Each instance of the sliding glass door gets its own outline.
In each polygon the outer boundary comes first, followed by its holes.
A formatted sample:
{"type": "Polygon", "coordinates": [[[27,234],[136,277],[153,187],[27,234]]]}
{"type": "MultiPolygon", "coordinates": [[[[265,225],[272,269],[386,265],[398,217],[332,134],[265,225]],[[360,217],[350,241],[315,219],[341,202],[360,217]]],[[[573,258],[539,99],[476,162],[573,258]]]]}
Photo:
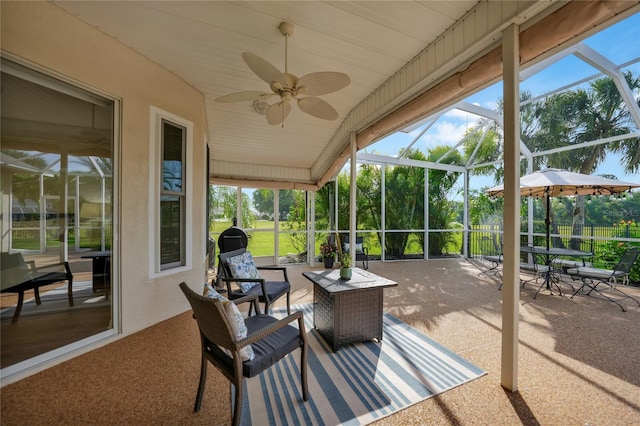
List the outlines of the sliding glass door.
{"type": "Polygon", "coordinates": [[[1,204],[1,264],[2,275],[1,312],[1,368],[3,376],[35,364],[35,360],[43,360],[77,346],[97,335],[113,330],[113,291],[116,286],[112,254],[114,182],[114,120],[115,102],[2,57],[1,128],[0,150],[1,204]]]}

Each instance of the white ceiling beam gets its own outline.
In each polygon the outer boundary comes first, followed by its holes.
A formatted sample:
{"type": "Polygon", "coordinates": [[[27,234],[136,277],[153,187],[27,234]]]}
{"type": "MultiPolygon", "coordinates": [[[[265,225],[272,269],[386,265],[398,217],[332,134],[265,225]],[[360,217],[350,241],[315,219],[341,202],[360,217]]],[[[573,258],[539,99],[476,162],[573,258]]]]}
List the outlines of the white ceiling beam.
{"type": "Polygon", "coordinates": [[[600,70],[611,78],[621,94],[623,100],[629,109],[631,115],[637,126],[640,127],[640,109],[633,96],[630,88],[624,76],[615,64],[595,50],[582,43],[576,46],[575,55],[600,70]]]}
{"type": "Polygon", "coordinates": [[[450,171],[459,172],[464,172],[466,167],[457,165],[435,163],[435,162],[392,157],[376,154],[370,154],[358,152],[357,157],[358,163],[364,163],[387,164],[401,166],[426,168],[450,171]]]}

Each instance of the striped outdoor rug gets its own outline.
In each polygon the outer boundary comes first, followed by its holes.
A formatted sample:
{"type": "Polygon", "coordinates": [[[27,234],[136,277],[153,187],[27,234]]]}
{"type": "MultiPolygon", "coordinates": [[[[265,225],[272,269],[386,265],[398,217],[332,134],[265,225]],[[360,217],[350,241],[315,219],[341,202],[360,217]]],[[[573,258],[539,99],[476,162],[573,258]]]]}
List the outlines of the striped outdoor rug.
{"type": "MultiPolygon", "coordinates": [[[[259,376],[246,380],[246,388],[241,424],[246,425],[362,425],[375,421],[423,400],[482,376],[487,373],[388,313],[384,313],[383,338],[382,343],[368,342],[341,347],[337,353],[333,353],[323,339],[313,328],[313,304],[292,306],[292,310],[302,310],[304,314],[309,346],[308,365],[309,401],[303,402],[301,392],[299,366],[300,356],[298,351],[282,360],[259,376]]],[[[273,316],[284,317],[286,309],[274,309],[273,316]]]]}

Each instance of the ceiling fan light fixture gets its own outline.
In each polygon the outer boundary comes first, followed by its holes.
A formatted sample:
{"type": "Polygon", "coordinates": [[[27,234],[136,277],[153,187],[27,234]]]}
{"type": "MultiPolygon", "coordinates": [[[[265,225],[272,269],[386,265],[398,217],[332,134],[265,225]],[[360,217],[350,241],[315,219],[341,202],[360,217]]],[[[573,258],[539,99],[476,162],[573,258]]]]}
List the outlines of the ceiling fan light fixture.
{"type": "Polygon", "coordinates": [[[266,115],[267,109],[268,109],[270,105],[269,104],[266,100],[263,99],[253,100],[253,107],[256,112],[261,115],[266,115]]]}

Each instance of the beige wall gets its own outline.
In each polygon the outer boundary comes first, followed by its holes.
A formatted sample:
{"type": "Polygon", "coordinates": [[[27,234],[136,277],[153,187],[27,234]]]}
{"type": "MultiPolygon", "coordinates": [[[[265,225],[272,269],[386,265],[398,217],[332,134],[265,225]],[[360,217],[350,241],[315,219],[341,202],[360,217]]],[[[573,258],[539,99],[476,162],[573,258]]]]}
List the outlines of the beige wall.
{"type": "Polygon", "coordinates": [[[112,38],[92,28],[49,2],[3,2],[1,4],[1,46],[2,52],[52,71],[66,78],[102,92],[121,101],[120,186],[120,242],[114,242],[120,249],[121,326],[124,334],[129,334],[185,311],[188,306],[177,285],[184,280],[199,288],[204,279],[205,214],[206,148],[204,137],[206,127],[203,96],[190,86],[161,67],[142,57],[112,38]],[[189,212],[193,233],[187,236],[187,243],[192,245],[193,269],[155,279],[150,278],[150,267],[148,209],[150,189],[150,111],[151,105],[194,123],[192,158],[187,158],[194,165],[193,182],[193,209],[189,212]]]}

